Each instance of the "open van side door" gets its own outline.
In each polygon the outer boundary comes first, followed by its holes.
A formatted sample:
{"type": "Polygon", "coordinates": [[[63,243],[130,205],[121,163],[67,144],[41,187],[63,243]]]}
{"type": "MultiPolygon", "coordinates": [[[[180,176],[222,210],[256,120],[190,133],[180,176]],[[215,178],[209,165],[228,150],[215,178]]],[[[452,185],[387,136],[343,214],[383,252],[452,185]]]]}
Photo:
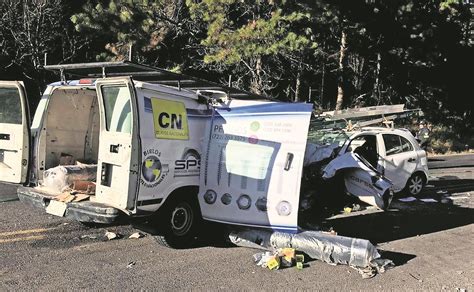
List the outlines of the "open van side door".
{"type": "Polygon", "coordinates": [[[23,82],[13,81],[0,81],[0,181],[12,183],[25,183],[27,179],[29,161],[30,147],[29,111],[27,98],[23,82]]]}
{"type": "Polygon", "coordinates": [[[96,81],[96,87],[98,95],[100,112],[100,127],[98,161],[98,170],[96,192],[97,201],[103,203],[110,205],[122,210],[127,211],[133,210],[138,190],[140,144],[138,137],[138,118],[136,94],[134,86],[131,78],[108,78],[96,81]]]}
{"type": "Polygon", "coordinates": [[[311,104],[232,100],[228,105],[215,108],[207,129],[210,136],[204,138],[203,157],[201,164],[199,201],[203,218],[207,220],[240,225],[270,228],[291,231],[296,231],[297,225],[301,180],[304,156],[312,107],[311,104]]]}

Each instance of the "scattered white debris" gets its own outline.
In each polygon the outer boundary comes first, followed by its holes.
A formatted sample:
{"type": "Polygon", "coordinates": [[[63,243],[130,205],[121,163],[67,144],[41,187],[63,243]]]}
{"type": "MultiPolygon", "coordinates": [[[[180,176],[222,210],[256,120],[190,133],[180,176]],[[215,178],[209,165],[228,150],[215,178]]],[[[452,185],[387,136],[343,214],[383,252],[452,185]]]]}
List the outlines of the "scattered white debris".
{"type": "Polygon", "coordinates": [[[434,199],[430,198],[424,198],[422,199],[419,200],[426,203],[438,203],[438,201],[434,199]]]}
{"type": "Polygon", "coordinates": [[[467,196],[450,196],[448,197],[447,198],[447,199],[454,200],[469,199],[469,197],[467,196]]]}
{"type": "Polygon", "coordinates": [[[405,198],[399,198],[398,200],[402,202],[410,202],[418,200],[414,197],[407,197],[405,198]]]}
{"type": "Polygon", "coordinates": [[[67,204],[66,203],[53,200],[51,200],[49,204],[46,208],[46,212],[49,214],[56,215],[54,216],[64,217],[67,208],[67,204]]]}
{"type": "Polygon", "coordinates": [[[109,240],[117,239],[119,237],[117,233],[116,235],[116,233],[107,231],[105,234],[105,235],[108,239],[109,240]]]}
{"type": "Polygon", "coordinates": [[[141,234],[143,233],[138,232],[131,234],[129,237],[129,239],[138,239],[143,237],[145,235],[141,234]]]}

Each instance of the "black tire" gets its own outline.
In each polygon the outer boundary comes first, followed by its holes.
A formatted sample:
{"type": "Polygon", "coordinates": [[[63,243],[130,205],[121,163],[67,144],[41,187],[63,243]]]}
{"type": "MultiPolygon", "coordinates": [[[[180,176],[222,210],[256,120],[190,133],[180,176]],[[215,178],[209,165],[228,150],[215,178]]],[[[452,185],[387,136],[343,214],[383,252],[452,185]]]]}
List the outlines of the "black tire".
{"type": "Polygon", "coordinates": [[[193,247],[197,241],[197,236],[202,223],[202,219],[198,204],[197,204],[196,200],[179,198],[183,196],[179,196],[171,200],[165,207],[162,214],[158,217],[161,222],[158,222],[162,227],[158,235],[153,236],[160,245],[167,247],[178,249],[193,247]]]}
{"type": "Polygon", "coordinates": [[[414,173],[408,180],[406,185],[405,188],[405,193],[406,193],[412,196],[418,196],[422,191],[426,183],[426,180],[424,176],[420,173],[414,173]]]}

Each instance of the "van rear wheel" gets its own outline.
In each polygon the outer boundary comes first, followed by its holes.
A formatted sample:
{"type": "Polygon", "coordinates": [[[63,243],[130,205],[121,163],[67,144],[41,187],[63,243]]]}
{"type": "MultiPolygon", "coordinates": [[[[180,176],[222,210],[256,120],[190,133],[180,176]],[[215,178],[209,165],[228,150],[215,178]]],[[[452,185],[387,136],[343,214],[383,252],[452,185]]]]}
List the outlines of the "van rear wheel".
{"type": "Polygon", "coordinates": [[[169,203],[160,221],[163,225],[161,234],[153,236],[159,244],[167,247],[179,249],[191,247],[196,244],[198,232],[202,222],[201,214],[200,213],[197,202],[194,200],[174,200],[169,203]]]}

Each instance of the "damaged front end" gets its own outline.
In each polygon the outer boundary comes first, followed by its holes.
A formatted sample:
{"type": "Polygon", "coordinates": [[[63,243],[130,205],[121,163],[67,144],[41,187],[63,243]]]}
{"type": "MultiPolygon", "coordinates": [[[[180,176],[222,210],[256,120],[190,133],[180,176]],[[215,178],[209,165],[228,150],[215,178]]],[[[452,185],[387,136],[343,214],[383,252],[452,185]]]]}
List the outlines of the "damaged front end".
{"type": "Polygon", "coordinates": [[[335,177],[336,173],[342,171],[344,174],[344,182],[347,192],[351,195],[358,197],[361,201],[384,210],[386,210],[389,206],[393,197],[392,184],[389,180],[380,174],[362,157],[354,153],[348,152],[332,160],[323,170],[322,179],[329,179],[335,177]]]}
{"type": "MultiPolygon", "coordinates": [[[[348,204],[350,200],[344,195],[348,194],[358,199],[363,202],[376,207],[385,211],[389,206],[393,196],[392,183],[371,166],[364,158],[357,154],[349,152],[343,154],[339,154],[341,144],[336,142],[328,145],[320,145],[308,143],[306,151],[300,202],[300,208],[303,213],[307,212],[318,204],[324,204],[325,208],[345,206],[343,204],[348,204]]],[[[323,206],[316,206],[320,208],[323,206]]]]}

